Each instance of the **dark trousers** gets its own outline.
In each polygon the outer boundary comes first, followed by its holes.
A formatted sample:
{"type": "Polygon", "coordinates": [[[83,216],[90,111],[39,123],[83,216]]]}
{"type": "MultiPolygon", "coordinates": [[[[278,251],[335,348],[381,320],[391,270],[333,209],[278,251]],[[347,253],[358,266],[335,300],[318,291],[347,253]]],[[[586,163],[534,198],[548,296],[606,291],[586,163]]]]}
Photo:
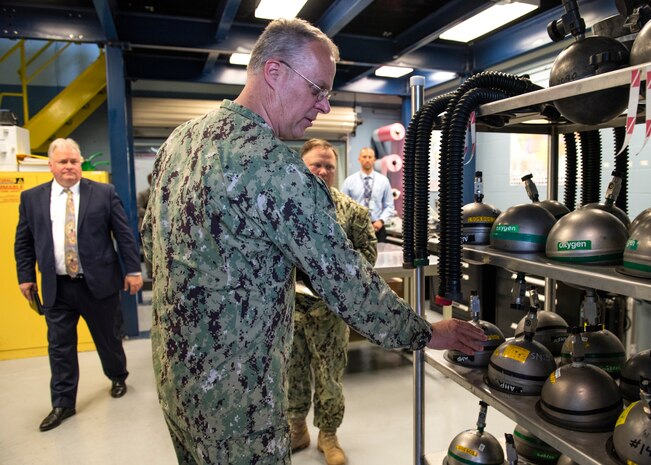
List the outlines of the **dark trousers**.
{"type": "Polygon", "coordinates": [[[94,298],[84,279],[73,281],[67,277],[57,276],[57,294],[54,306],[44,309],[48,332],[48,348],[51,373],[51,398],[53,407],[75,407],[76,397],[79,378],[79,370],[77,354],[77,326],[80,315],[86,321],[97,350],[105,374],[110,380],[121,381],[127,378],[126,358],[120,336],[121,314],[120,301],[118,292],[108,298],[99,300],[94,298]]]}
{"type": "Polygon", "coordinates": [[[383,224],[382,228],[375,232],[378,242],[386,242],[387,236],[387,234],[385,226],[383,224]]]}

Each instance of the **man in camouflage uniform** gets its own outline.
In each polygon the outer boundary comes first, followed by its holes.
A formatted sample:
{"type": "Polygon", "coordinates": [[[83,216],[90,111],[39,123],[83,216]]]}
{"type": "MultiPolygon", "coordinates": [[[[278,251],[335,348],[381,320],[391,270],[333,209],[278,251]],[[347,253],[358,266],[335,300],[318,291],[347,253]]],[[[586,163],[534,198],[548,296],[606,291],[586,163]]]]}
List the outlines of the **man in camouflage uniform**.
{"type": "Polygon", "coordinates": [[[224,100],[220,108],[178,127],[161,147],[154,167],[152,190],[142,229],[143,247],[156,275],[153,288],[151,341],[160,402],[180,464],[290,464],[290,445],[287,420],[286,367],[291,346],[295,266],[306,271],[316,292],[323,297],[328,306],[359,332],[382,347],[453,348],[470,353],[481,348],[482,332],[468,323],[452,319],[430,325],[412,311],[373,270],[372,266],[355,251],[338,224],[329,190],[280,139],[299,139],[318,114],[331,111],[327,97],[333,82],[338,50],[329,38],[303,20],[272,20],[255,44],[247,70],[247,83],[235,101],[224,100]]]}
{"type": "MultiPolygon", "coordinates": [[[[305,420],[311,405],[312,387],[312,377],[314,381],[314,425],[319,428],[318,448],[324,453],[327,465],[344,465],[345,456],[339,444],[335,432],[342,422],[345,408],[342,382],[347,360],[349,329],[343,320],[328,309],[324,301],[311,293],[308,287],[298,285],[297,290],[294,317],[294,335],[288,373],[289,382],[288,399],[292,451],[306,448],[311,441],[305,420]]],[[[312,173],[321,178],[329,188],[334,203],[337,221],[354,247],[373,266],[377,257],[377,241],[368,209],[360,205],[334,187],[337,154],[333,146],[323,139],[311,139],[302,146],[301,157],[312,173]]]]}

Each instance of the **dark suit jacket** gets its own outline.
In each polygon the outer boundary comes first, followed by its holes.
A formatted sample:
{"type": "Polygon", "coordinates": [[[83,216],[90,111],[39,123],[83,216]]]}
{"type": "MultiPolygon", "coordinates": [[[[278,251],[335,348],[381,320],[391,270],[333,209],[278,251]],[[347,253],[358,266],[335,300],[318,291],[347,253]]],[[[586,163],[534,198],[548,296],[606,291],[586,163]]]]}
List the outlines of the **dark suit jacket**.
{"type": "MultiPolygon", "coordinates": [[[[80,182],[80,195],[79,216],[77,223],[78,250],[85,280],[94,297],[98,299],[106,298],[123,288],[123,274],[141,271],[139,250],[122,205],[113,185],[96,182],[82,178],[80,182]],[[126,269],[122,274],[113,239],[117,244],[119,252],[126,269]]],[[[56,274],[50,210],[50,201],[52,182],[48,182],[23,192],[21,196],[19,222],[17,227],[15,243],[15,254],[19,283],[36,282],[35,262],[42,274],[42,294],[44,306],[53,306],[56,296],[56,274]]]]}

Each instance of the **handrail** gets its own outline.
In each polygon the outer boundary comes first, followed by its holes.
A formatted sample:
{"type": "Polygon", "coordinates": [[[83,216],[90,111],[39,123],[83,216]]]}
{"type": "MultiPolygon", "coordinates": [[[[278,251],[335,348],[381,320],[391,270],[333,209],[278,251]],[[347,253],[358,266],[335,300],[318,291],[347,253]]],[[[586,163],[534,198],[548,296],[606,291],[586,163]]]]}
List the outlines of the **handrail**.
{"type": "Polygon", "coordinates": [[[58,58],[73,42],[68,42],[35,70],[31,75],[28,75],[27,68],[31,65],[50,47],[54,44],[54,41],[49,41],[38,50],[28,59],[26,59],[25,44],[25,39],[20,39],[18,42],[0,57],[0,63],[19,50],[20,55],[20,65],[17,72],[20,78],[21,84],[21,92],[4,92],[0,93],[0,104],[1,106],[3,97],[22,97],[23,101],[23,107],[24,125],[30,120],[28,100],[28,91],[27,86],[42,72],[58,58]]]}
{"type": "Polygon", "coordinates": [[[6,92],[0,93],[0,105],[2,101],[2,97],[7,96],[23,97],[23,110],[25,123],[29,118],[29,114],[27,96],[27,83],[23,77],[23,71],[25,68],[25,40],[21,39],[0,58],[0,63],[13,54],[18,49],[20,53],[20,66],[18,73],[21,79],[21,84],[22,92],[18,93],[14,92],[6,92]]]}
{"type": "MultiPolygon", "coordinates": [[[[28,83],[29,83],[48,66],[58,58],[58,57],[73,43],[69,42],[60,49],[49,59],[39,67],[36,71],[26,78],[28,83]]],[[[51,42],[39,50],[32,58],[27,64],[27,66],[33,62],[38,56],[40,56],[51,43],[51,42]]]]}

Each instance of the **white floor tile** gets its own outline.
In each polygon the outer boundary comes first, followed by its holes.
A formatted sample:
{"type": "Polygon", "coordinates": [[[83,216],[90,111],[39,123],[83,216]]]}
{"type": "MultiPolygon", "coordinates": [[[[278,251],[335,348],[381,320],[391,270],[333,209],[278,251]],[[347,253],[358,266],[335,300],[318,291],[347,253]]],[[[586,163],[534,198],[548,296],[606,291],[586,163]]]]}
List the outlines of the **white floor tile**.
{"type": "MultiPolygon", "coordinates": [[[[120,399],[111,399],[109,392],[110,382],[104,377],[96,352],[79,353],[81,375],[76,414],[56,429],[43,433],[39,432],[38,425],[50,410],[49,389],[49,366],[47,357],[0,361],[0,465],[108,465],[141,464],[172,465],[177,462],[157,400],[152,367],[150,341],[146,339],[125,340],[129,372],[127,395],[120,399]]],[[[345,378],[346,415],[337,435],[351,465],[413,464],[413,368],[402,352],[387,352],[366,342],[356,342],[351,345],[349,368],[345,378]]],[[[479,410],[478,399],[427,365],[425,383],[425,453],[444,451],[457,433],[474,428],[479,410]]],[[[313,426],[311,414],[308,421],[312,442],[309,448],[299,452],[292,458],[295,465],[324,465],[323,455],[316,448],[318,430],[313,426]]],[[[500,439],[504,433],[513,431],[514,423],[496,411],[489,409],[487,430],[500,439]]],[[[149,331],[151,323],[150,293],[143,293],[143,304],[138,307],[139,331],[149,331]]],[[[427,314],[430,321],[437,316],[427,314]]]]}
{"type": "MultiPolygon", "coordinates": [[[[108,465],[141,464],[171,465],[177,463],[156,398],[151,359],[150,341],[146,338],[125,341],[129,369],[128,392],[122,399],[112,399],[109,394],[110,382],[104,377],[96,352],[81,353],[79,357],[81,374],[76,415],[66,420],[60,427],[45,433],[39,432],[38,425],[50,410],[49,389],[49,365],[46,357],[5,361],[0,363],[0,463],[4,465],[108,465]]],[[[365,342],[353,349],[363,351],[360,371],[354,369],[345,377],[346,414],[338,435],[351,465],[413,464],[413,397],[412,369],[399,353],[383,354],[382,350],[365,342]],[[374,360],[379,357],[384,361],[379,364],[374,360]]],[[[479,400],[428,366],[426,372],[426,452],[444,450],[456,434],[467,429],[475,429],[479,400]]],[[[294,455],[293,463],[297,465],[323,465],[323,457],[316,447],[317,430],[308,418],[312,446],[294,455]]],[[[487,430],[500,438],[506,432],[512,432],[514,424],[496,411],[489,409],[487,430]]]]}

